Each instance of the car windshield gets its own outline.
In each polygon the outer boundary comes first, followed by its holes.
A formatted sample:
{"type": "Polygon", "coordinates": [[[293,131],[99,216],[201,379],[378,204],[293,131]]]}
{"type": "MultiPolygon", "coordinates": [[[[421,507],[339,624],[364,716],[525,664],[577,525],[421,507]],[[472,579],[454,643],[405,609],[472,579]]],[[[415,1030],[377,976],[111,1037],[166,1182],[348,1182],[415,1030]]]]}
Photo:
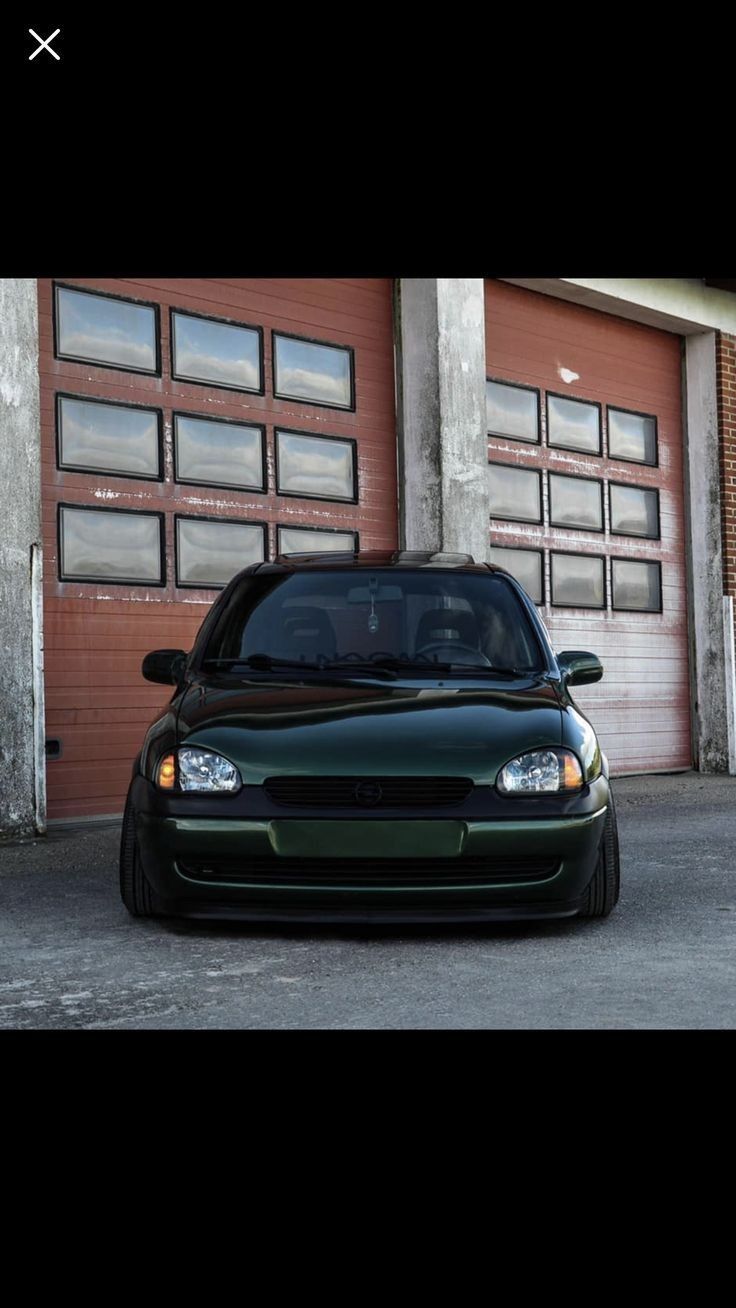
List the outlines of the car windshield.
{"type": "Polygon", "coordinates": [[[345,670],[371,664],[399,670],[404,666],[431,673],[437,666],[529,672],[545,670],[542,650],[524,606],[508,580],[499,575],[425,569],[323,569],[246,576],[229,595],[215,621],[200,661],[209,669],[225,669],[252,660],[251,666],[264,670],[279,663],[324,668],[345,665],[345,670]]]}

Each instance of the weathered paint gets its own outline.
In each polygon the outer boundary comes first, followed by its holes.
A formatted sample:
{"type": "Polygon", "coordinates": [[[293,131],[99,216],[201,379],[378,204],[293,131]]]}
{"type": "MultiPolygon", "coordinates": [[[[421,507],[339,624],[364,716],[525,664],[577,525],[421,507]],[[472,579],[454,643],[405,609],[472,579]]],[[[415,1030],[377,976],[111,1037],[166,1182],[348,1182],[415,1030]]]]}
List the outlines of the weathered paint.
{"type": "Polygon", "coordinates": [[[0,485],[4,487],[2,531],[0,535],[0,649],[3,728],[0,749],[3,778],[0,787],[0,836],[23,836],[43,827],[43,754],[37,759],[37,743],[43,720],[43,706],[34,674],[34,606],[38,593],[34,580],[33,550],[40,550],[41,530],[38,348],[38,323],[35,279],[0,279],[0,485]]]}
{"type": "Polygon", "coordinates": [[[397,403],[399,430],[401,547],[471,553],[477,562],[488,559],[488,531],[483,279],[408,279],[400,279],[397,296],[397,403]]]}

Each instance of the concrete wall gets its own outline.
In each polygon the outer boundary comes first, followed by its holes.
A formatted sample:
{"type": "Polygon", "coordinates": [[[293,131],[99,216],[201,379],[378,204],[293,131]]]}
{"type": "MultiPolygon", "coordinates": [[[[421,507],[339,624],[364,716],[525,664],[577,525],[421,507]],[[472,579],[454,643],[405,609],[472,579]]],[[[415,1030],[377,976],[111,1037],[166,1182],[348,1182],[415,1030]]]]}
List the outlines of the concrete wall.
{"type": "Polygon", "coordinates": [[[731,775],[736,775],[736,653],[734,635],[734,598],[726,594],[723,598],[723,622],[724,632],[726,697],[729,763],[728,770],[731,775]]]}
{"type": "Polygon", "coordinates": [[[40,556],[41,526],[37,288],[35,279],[0,279],[0,486],[2,490],[2,529],[0,533],[0,786],[0,836],[30,834],[43,827],[45,819],[43,793],[43,755],[37,758],[43,735],[40,611],[40,556]]]}
{"type": "Polygon", "coordinates": [[[727,684],[727,654],[723,624],[723,582],[718,414],[717,409],[715,331],[687,335],[685,342],[685,452],[686,538],[688,550],[690,641],[693,725],[697,768],[707,772],[729,772],[729,698],[727,684]]]}
{"type": "Polygon", "coordinates": [[[478,562],[489,558],[488,458],[486,429],[484,293],[484,279],[399,279],[396,290],[397,412],[399,429],[400,507],[400,538],[402,548],[470,553],[478,562]]]}

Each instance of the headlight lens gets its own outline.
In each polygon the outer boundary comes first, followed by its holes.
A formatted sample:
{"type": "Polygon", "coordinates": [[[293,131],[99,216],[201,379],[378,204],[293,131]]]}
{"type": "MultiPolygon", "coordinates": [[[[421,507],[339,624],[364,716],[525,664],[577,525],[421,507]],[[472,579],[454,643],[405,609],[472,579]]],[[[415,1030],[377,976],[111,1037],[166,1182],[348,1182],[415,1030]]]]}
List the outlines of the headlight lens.
{"type": "Polygon", "coordinates": [[[509,762],[500,772],[497,781],[497,788],[504,794],[561,793],[566,793],[582,789],[584,782],[581,766],[576,756],[566,749],[545,749],[526,753],[509,762]]]}
{"type": "Polygon", "coordinates": [[[232,763],[215,752],[195,747],[184,747],[178,750],[179,780],[180,789],[186,791],[215,792],[234,792],[241,788],[242,782],[239,772],[232,763]]]}

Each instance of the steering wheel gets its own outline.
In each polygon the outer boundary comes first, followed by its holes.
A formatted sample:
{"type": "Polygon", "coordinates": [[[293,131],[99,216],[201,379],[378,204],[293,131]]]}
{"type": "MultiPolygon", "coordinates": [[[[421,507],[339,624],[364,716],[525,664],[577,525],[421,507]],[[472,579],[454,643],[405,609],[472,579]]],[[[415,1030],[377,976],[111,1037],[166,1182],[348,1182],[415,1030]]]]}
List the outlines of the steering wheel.
{"type": "Polygon", "coordinates": [[[445,657],[437,660],[440,662],[445,661],[462,663],[472,666],[492,667],[491,661],[478,649],[472,646],[461,643],[436,642],[428,644],[422,647],[421,651],[417,651],[415,657],[425,657],[442,651],[445,657]],[[455,657],[459,653],[471,654],[473,658],[469,660],[455,657]]]}

